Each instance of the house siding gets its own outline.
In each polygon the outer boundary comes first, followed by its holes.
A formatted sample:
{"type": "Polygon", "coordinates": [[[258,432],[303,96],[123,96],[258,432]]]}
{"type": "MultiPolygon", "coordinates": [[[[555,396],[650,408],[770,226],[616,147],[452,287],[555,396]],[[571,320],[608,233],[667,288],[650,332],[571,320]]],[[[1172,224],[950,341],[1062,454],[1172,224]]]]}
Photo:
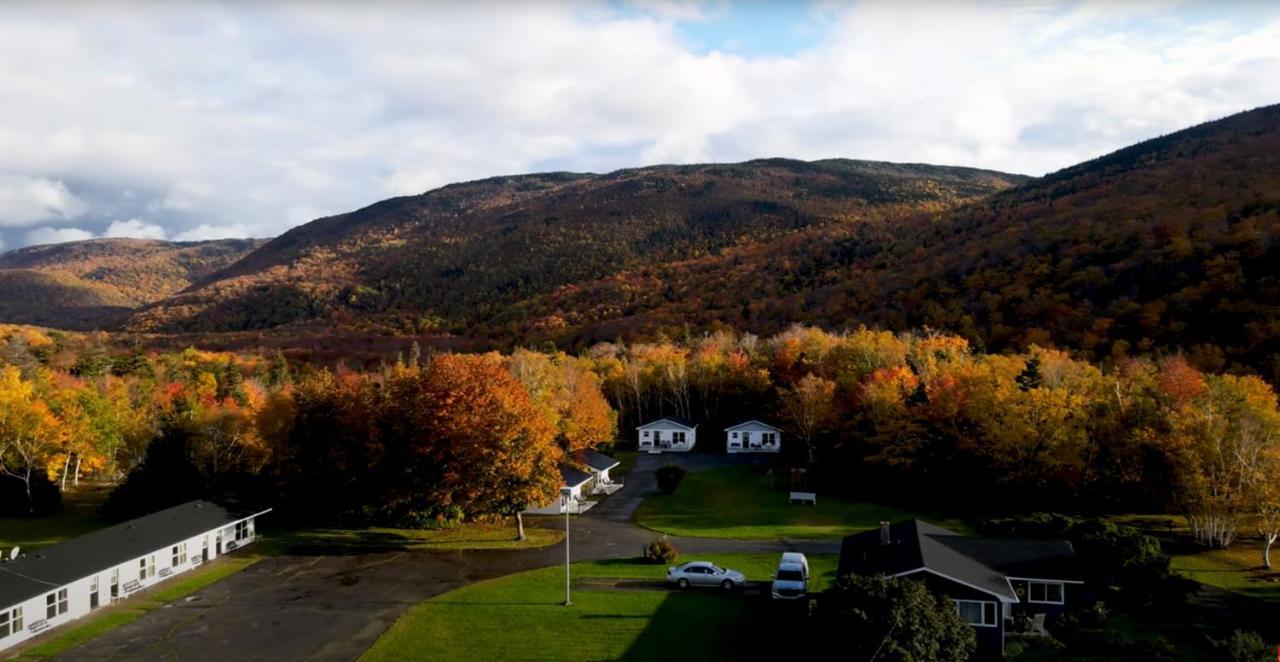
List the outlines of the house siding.
{"type": "Polygon", "coordinates": [[[983,592],[934,574],[923,572],[905,576],[921,580],[930,591],[951,600],[970,600],[996,603],[996,624],[990,627],[982,626],[971,626],[977,641],[977,649],[973,659],[982,660],[999,659],[1003,657],[1004,636],[1008,606],[993,595],[983,592]]]}
{"type": "Polygon", "coordinates": [[[118,573],[118,595],[113,602],[122,601],[150,587],[203,564],[203,546],[206,535],[209,541],[209,561],[218,556],[215,544],[215,535],[221,531],[224,537],[223,554],[251,543],[256,539],[255,516],[235,521],[226,526],[216,527],[196,536],[176,541],[152,552],[106,568],[61,586],[50,587],[48,592],[16,604],[0,607],[0,613],[13,611],[17,606],[22,608],[23,628],[0,639],[0,651],[10,648],[113,603],[111,592],[113,570],[118,573]],[[56,595],[63,590],[67,591],[66,610],[49,617],[47,610],[47,596],[56,595]],[[173,564],[172,548],[186,543],[186,561],[173,564]],[[236,524],[247,521],[247,536],[239,541],[234,540],[236,524]],[[91,607],[91,588],[96,577],[98,581],[98,607],[91,607]],[[144,578],[140,576],[141,561],[147,561],[148,573],[144,578]],[[153,574],[149,562],[153,556],[155,561],[153,574]]]}

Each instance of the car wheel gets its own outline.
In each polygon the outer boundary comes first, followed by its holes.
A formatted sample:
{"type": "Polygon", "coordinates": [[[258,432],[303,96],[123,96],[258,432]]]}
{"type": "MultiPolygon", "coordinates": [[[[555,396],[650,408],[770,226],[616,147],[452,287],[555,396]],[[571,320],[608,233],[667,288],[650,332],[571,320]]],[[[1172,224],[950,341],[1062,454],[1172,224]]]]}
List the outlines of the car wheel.
{"type": "Polygon", "coordinates": [[[680,578],[677,582],[678,588],[682,589],[686,589],[689,587],[689,583],[688,579],[684,578],[680,578]]]}
{"type": "Polygon", "coordinates": [[[726,590],[731,590],[736,586],[732,580],[726,579],[721,584],[722,588],[726,590]]]}

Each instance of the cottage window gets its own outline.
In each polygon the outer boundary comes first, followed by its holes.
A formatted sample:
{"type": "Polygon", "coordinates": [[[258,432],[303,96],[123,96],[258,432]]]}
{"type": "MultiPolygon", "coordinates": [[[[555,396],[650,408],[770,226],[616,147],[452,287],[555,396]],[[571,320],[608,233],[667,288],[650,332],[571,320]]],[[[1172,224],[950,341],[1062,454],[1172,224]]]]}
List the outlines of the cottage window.
{"type": "Polygon", "coordinates": [[[96,609],[99,605],[99,578],[95,576],[91,578],[90,585],[90,609],[96,609]]]}
{"type": "Polygon", "coordinates": [[[7,612],[0,612],[0,640],[7,637],[11,634],[10,625],[10,614],[7,612]]]}
{"type": "Polygon", "coordinates": [[[172,547],[172,561],[171,566],[176,567],[186,563],[188,555],[187,552],[187,543],[180,543],[182,544],[172,547]]]}
{"type": "Polygon", "coordinates": [[[110,596],[113,601],[119,596],[119,569],[112,569],[110,581],[110,596]]]}
{"type": "Polygon", "coordinates": [[[968,624],[981,627],[993,627],[997,624],[996,603],[987,601],[955,600],[958,614],[968,624]]]}
{"type": "Polygon", "coordinates": [[[681,444],[685,443],[685,432],[679,431],[672,433],[672,442],[676,444],[681,444]]]}
{"type": "Polygon", "coordinates": [[[24,626],[23,607],[17,607],[12,610],[12,623],[13,631],[15,634],[21,631],[24,626]]]}
{"type": "Polygon", "coordinates": [[[237,541],[241,541],[248,538],[248,520],[240,522],[235,524],[234,539],[237,541]]]}
{"type": "Polygon", "coordinates": [[[776,433],[766,432],[762,434],[762,443],[765,445],[775,445],[777,442],[777,437],[776,433]]]}
{"type": "Polygon", "coordinates": [[[1059,605],[1064,603],[1064,584],[1057,582],[1052,582],[1030,581],[1028,591],[1028,601],[1032,603],[1051,604],[1057,604],[1059,605]]]}

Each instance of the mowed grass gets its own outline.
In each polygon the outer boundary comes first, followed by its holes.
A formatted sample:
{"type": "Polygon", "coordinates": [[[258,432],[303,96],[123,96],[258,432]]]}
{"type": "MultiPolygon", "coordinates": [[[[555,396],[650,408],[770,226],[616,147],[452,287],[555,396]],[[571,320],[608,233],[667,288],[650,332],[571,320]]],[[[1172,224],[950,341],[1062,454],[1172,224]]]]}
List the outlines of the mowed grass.
{"type": "Polygon", "coordinates": [[[931,517],[884,505],[838,499],[819,492],[817,505],[790,504],[788,492],[774,487],[771,478],[761,470],[753,467],[733,466],[686,474],[674,495],[656,494],[645,500],[635,514],[636,522],[647,528],[675,535],[738,539],[831,538],[876,528],[882,520],[895,521],[918,517],[962,533],[968,532],[968,527],[953,518],[931,517]]]}
{"type": "MultiPolygon", "coordinates": [[[[474,584],[432,599],[409,610],[368,650],[361,660],[607,660],[715,660],[747,657],[741,647],[759,639],[759,628],[753,628],[753,615],[771,606],[763,599],[713,590],[676,591],[655,585],[664,579],[666,566],[647,564],[635,559],[577,563],[572,566],[575,587],[572,606],[564,607],[564,568],[536,570],[474,584]],[[613,588],[613,579],[647,579],[656,583],[641,590],[613,588]]],[[[771,577],[779,556],[774,554],[723,554],[698,557],[744,572],[749,580],[762,581],[771,577]]],[[[810,560],[818,591],[834,576],[836,562],[834,556],[814,556],[810,560]]]]}
{"type": "Polygon", "coordinates": [[[1229,549],[1210,549],[1196,543],[1185,517],[1178,515],[1135,515],[1114,516],[1116,523],[1135,527],[1159,539],[1166,553],[1170,555],[1172,570],[1195,581],[1275,604],[1280,605],[1280,545],[1273,546],[1273,569],[1267,570],[1262,565],[1262,543],[1256,535],[1248,535],[1246,528],[1229,549]]]}
{"type": "Polygon", "coordinates": [[[1260,542],[1250,541],[1245,543],[1238,542],[1229,549],[1221,550],[1205,550],[1194,553],[1173,554],[1171,558],[1171,569],[1196,581],[1280,605],[1280,570],[1276,570],[1280,562],[1280,550],[1273,550],[1273,567],[1270,571],[1262,567],[1261,546],[1260,542]]]}
{"type": "Polygon", "coordinates": [[[78,487],[69,489],[63,499],[63,511],[57,514],[38,518],[0,518],[0,549],[7,558],[9,550],[16,546],[27,552],[58,543],[70,538],[85,534],[110,525],[99,516],[100,508],[112,486],[85,483],[78,487]]]}
{"type": "Polygon", "coordinates": [[[380,549],[429,549],[452,550],[536,548],[558,543],[563,539],[563,532],[557,529],[531,526],[532,518],[526,518],[526,540],[517,541],[515,523],[488,524],[470,523],[446,529],[424,530],[375,527],[355,529],[314,529],[286,532],[273,537],[272,546],[287,551],[292,545],[380,549]]]}

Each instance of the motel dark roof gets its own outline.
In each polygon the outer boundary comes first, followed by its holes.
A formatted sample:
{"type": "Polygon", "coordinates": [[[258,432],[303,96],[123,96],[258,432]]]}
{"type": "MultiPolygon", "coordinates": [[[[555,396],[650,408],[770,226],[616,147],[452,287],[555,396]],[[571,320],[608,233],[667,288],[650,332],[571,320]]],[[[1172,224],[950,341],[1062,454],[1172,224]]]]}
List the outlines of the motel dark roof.
{"type": "Polygon", "coordinates": [[[1008,601],[1018,600],[1009,582],[1009,577],[1064,580],[1071,581],[1078,576],[1074,569],[1074,551],[1068,541],[1001,538],[969,538],[919,519],[890,524],[889,544],[882,544],[882,532],[878,529],[847,536],[842,543],[839,565],[840,571],[866,575],[874,574],[897,575],[928,571],[1008,601]]]}
{"type": "Polygon", "coordinates": [[[672,423],[690,430],[696,428],[697,424],[692,421],[691,420],[679,417],[661,417],[663,418],[656,419],[638,427],[640,429],[652,427],[664,422],[672,423]]]}
{"type": "Polygon", "coordinates": [[[15,560],[0,562],[0,609],[28,600],[85,577],[142,557],[197,535],[241,520],[262,512],[233,511],[209,501],[192,501],[24,554],[15,560]]]}
{"type": "Polygon", "coordinates": [[[621,463],[617,459],[590,449],[585,449],[575,454],[575,458],[584,465],[596,471],[602,471],[613,468],[621,463]]]}
{"type": "Polygon", "coordinates": [[[585,483],[591,480],[592,476],[582,471],[567,465],[561,463],[559,470],[563,481],[563,485],[569,487],[576,487],[585,483]]]}

